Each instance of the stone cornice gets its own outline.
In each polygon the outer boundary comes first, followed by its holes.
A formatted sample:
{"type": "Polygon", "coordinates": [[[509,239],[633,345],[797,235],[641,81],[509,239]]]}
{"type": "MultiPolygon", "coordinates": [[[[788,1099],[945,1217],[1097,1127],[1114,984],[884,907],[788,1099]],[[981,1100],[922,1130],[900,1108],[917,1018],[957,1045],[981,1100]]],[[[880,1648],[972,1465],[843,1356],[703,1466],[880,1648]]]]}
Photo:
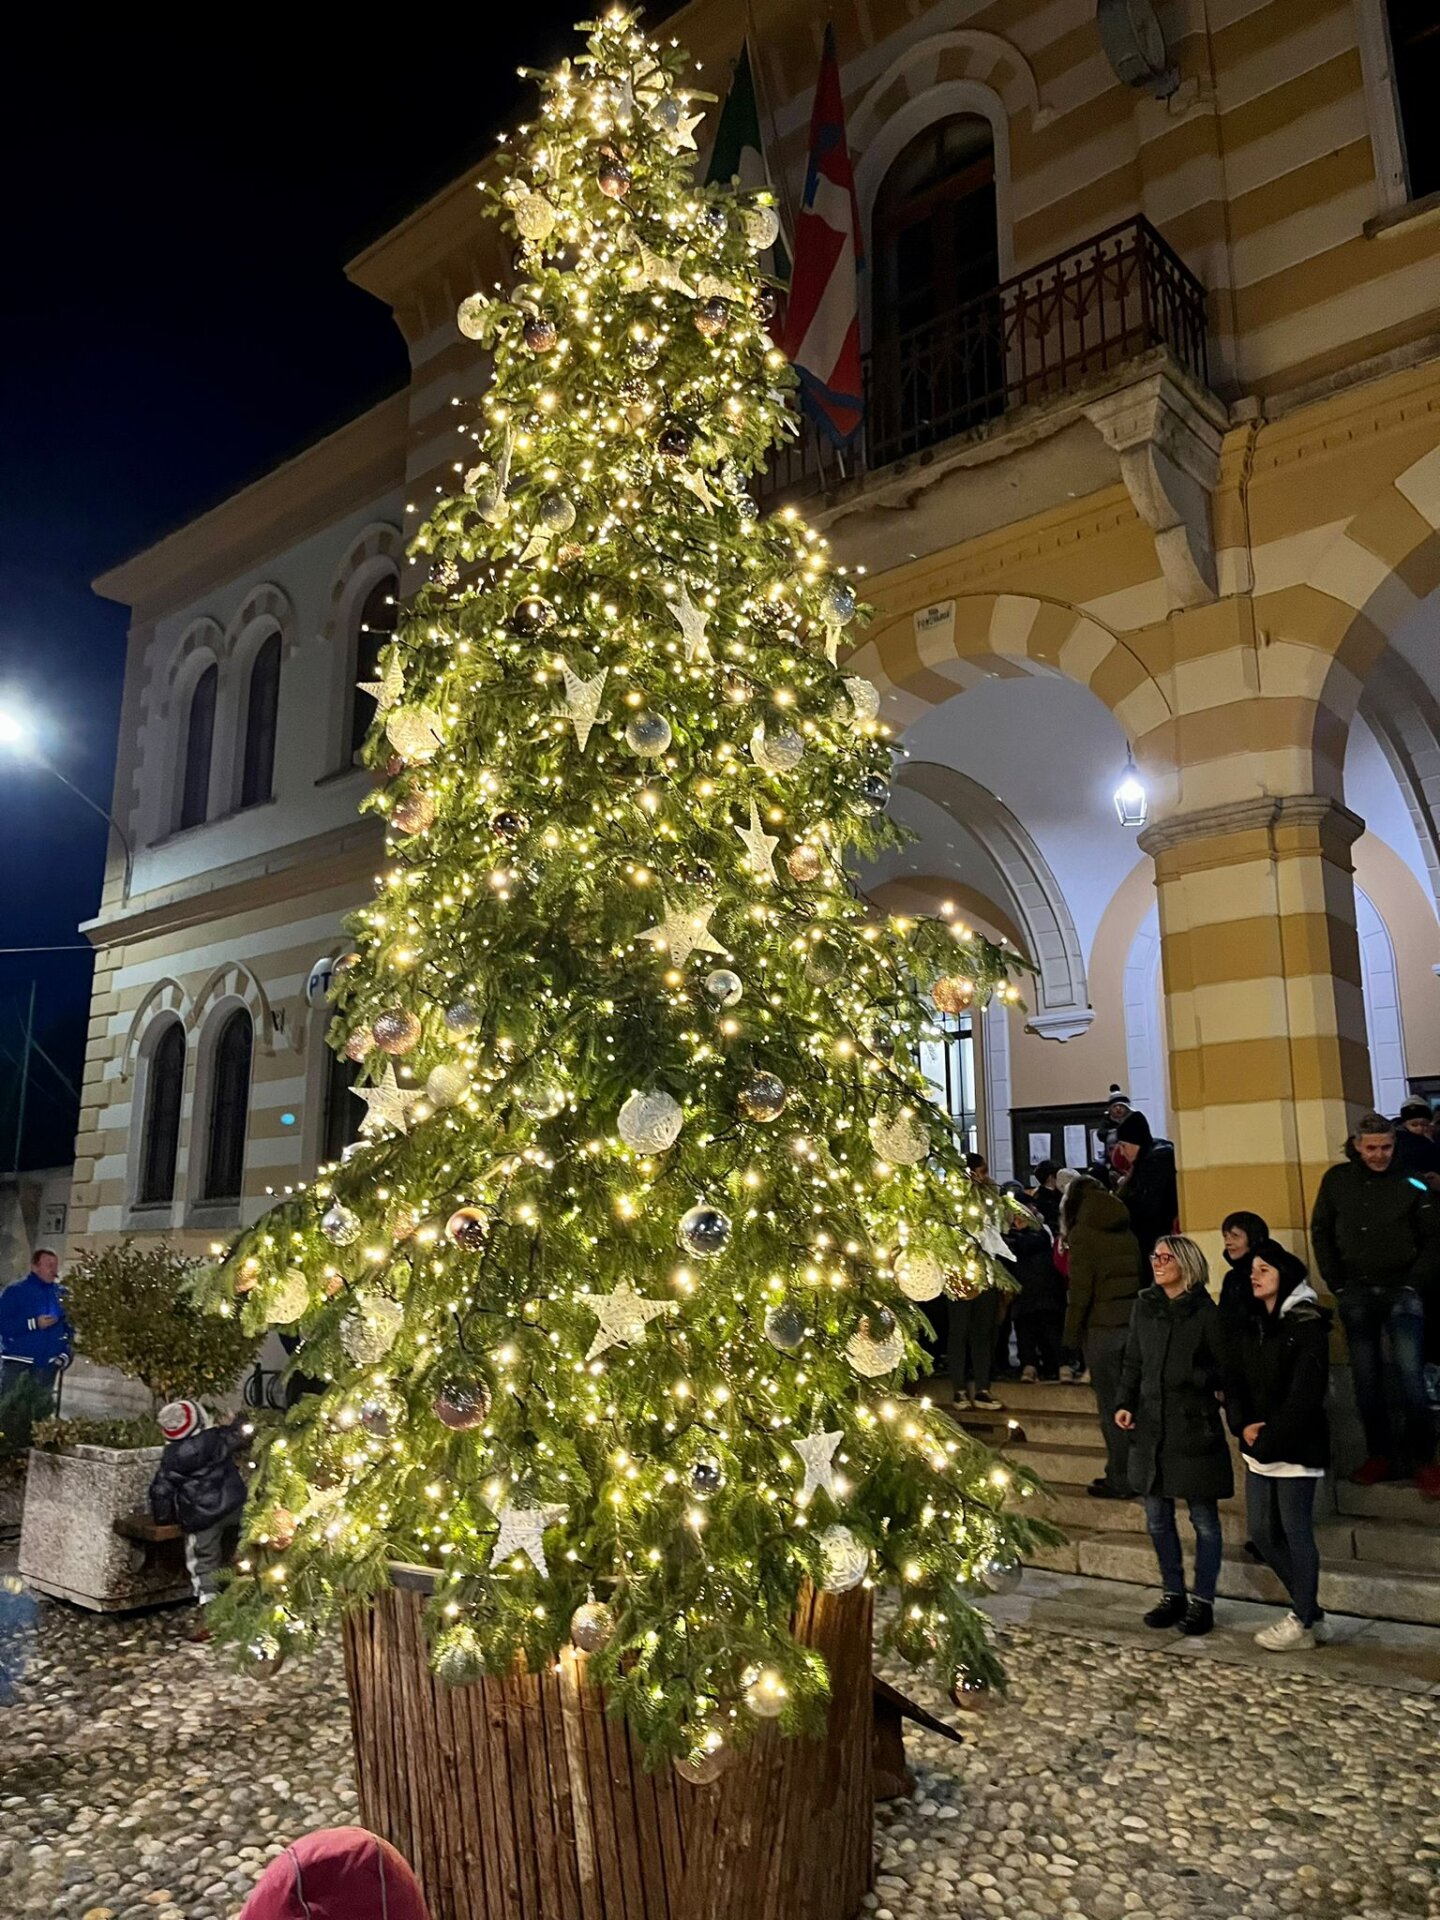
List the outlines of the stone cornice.
{"type": "Polygon", "coordinates": [[[1366,830],[1364,821],[1341,803],[1321,794],[1264,796],[1202,809],[1153,823],[1138,836],[1139,847],[1153,858],[1192,842],[1222,838],[1248,832],[1269,832],[1282,827],[1325,829],[1338,838],[1343,846],[1349,846],[1366,830]]]}

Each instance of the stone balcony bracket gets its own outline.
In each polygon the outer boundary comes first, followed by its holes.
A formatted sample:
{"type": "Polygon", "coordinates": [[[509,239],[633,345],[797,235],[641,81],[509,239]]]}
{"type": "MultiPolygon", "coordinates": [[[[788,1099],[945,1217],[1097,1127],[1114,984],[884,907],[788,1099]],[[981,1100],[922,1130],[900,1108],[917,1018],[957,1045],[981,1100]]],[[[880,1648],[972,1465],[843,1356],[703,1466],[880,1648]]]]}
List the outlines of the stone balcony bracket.
{"type": "Polygon", "coordinates": [[[1085,1035],[1095,1019],[1094,1009],[1089,1007],[1075,1007],[1029,1014],[1025,1021],[1025,1030],[1041,1037],[1062,1043],[1085,1035]]]}
{"type": "Polygon", "coordinates": [[[1208,395],[1163,368],[1141,380],[1087,403],[1084,414],[1119,460],[1121,476],[1140,519],[1152,531],[1172,610],[1214,602],[1218,589],[1211,505],[1218,478],[1225,412],[1218,400],[1207,406],[1208,395]]]}

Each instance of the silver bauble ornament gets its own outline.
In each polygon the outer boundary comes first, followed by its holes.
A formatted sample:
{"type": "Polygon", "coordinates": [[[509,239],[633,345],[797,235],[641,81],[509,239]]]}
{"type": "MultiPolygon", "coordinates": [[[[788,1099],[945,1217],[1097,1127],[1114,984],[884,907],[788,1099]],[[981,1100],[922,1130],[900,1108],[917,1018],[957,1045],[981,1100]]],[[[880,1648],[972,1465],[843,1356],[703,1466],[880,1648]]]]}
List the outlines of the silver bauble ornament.
{"type": "Polygon", "coordinates": [[[540,504],[539,515],[540,522],[549,533],[557,535],[567,532],[573,527],[576,519],[576,508],[568,496],[556,490],[546,495],[540,504]]]}
{"type": "Polygon", "coordinates": [[[741,1681],[744,1688],[743,1698],[746,1707],[757,1718],[772,1719],[781,1715],[787,1703],[788,1692],[779,1673],[773,1669],[754,1670],[741,1681]]]}
{"type": "Polygon", "coordinates": [[[461,1069],[448,1063],[441,1063],[431,1070],[425,1082],[425,1096],[430,1105],[438,1109],[455,1105],[462,1099],[469,1085],[468,1075],[461,1069]]]}
{"type": "Polygon", "coordinates": [[[993,1597],[1003,1597],[1013,1594],[1020,1588],[1023,1577],[1023,1567],[1018,1557],[996,1556],[986,1560],[976,1570],[976,1582],[985,1593],[993,1597]]]}
{"type": "Polygon", "coordinates": [[[479,1024],[481,1016],[478,1008],[472,1003],[463,999],[455,1002],[446,1009],[444,1016],[445,1025],[453,1032],[464,1033],[470,1031],[479,1024]]]}
{"type": "Polygon", "coordinates": [[[525,1115],[534,1120],[544,1120],[554,1117],[565,1106],[565,1095],[563,1090],[553,1082],[539,1079],[523,1086],[517,1095],[518,1104],[525,1115]]]}
{"type": "Polygon", "coordinates": [[[519,601],[511,614],[509,623],[513,632],[520,638],[534,638],[555,625],[558,616],[552,604],[539,595],[529,595],[519,601]]]}
{"type": "Polygon", "coordinates": [[[701,1456],[692,1463],[689,1475],[691,1489],[698,1497],[707,1498],[720,1490],[724,1483],[724,1474],[719,1462],[708,1456],[701,1456]]]}
{"type": "Polygon", "coordinates": [[[827,583],[821,595],[821,617],[828,626],[844,626],[854,617],[858,603],[854,588],[844,578],[835,578],[827,583]]]}
{"type": "Polygon", "coordinates": [[[698,332],[705,338],[715,338],[725,331],[729,315],[729,305],[723,298],[716,296],[708,299],[698,308],[694,316],[694,324],[698,332]]]}
{"type": "Polygon", "coordinates": [[[861,778],[860,787],[862,796],[873,811],[882,812],[888,808],[891,795],[890,785],[881,774],[867,773],[861,778]]]}
{"type": "Polygon", "coordinates": [[[615,1629],[615,1617],[609,1606],[592,1598],[575,1609],[570,1621],[570,1635],[572,1642],[580,1651],[591,1654],[600,1652],[612,1639],[615,1629]]]}
{"type": "Polygon", "coordinates": [[[330,1243],[338,1247],[345,1247],[352,1244],[359,1238],[362,1231],[362,1223],[358,1214],[336,1200],[329,1206],[320,1219],[320,1230],[330,1243]]]}
{"type": "Polygon", "coordinates": [[[969,1711],[987,1711],[995,1702],[995,1696],[988,1680],[977,1674],[957,1673],[950,1688],[950,1698],[956,1707],[969,1711]]]}
{"type": "Polygon", "coordinates": [[[309,1304],[310,1290],[306,1276],[299,1268],[289,1268],[269,1295],[268,1306],[271,1319],[275,1324],[289,1324],[301,1319],[309,1304]]]}
{"type": "Polygon", "coordinates": [[[487,524],[497,528],[503,526],[508,519],[510,511],[510,503],[505,493],[494,482],[483,485],[476,494],[476,505],[479,515],[487,524]]]}
{"type": "Polygon", "coordinates": [[[788,1091],[784,1083],[775,1074],[760,1072],[753,1075],[740,1092],[737,1103],[747,1118],[761,1124],[772,1122],[782,1114],[787,1103],[788,1091]]]}
{"type": "Polygon", "coordinates": [[[779,1351],[789,1353],[796,1351],[803,1343],[806,1333],[805,1317],[798,1308],[786,1301],[769,1308],[765,1313],[763,1325],[767,1339],[779,1351]]]}
{"type": "Polygon", "coordinates": [[[358,1366],[374,1365],[388,1354],[397,1339],[403,1319],[402,1308],[384,1296],[371,1296],[357,1302],[347,1313],[341,1323],[340,1340],[347,1357],[358,1366]]]}
{"type": "Polygon", "coordinates": [[[847,1592],[859,1585],[869,1571],[870,1551],[847,1526],[833,1525],[823,1530],[819,1537],[819,1544],[824,1557],[824,1571],[821,1584],[824,1590],[831,1593],[847,1592]]]}
{"type": "Polygon", "coordinates": [[[438,711],[423,705],[395,707],[385,718],[386,737],[406,763],[426,764],[440,751],[442,722],[438,711]]]}
{"type": "Polygon", "coordinates": [[[877,1154],[892,1165],[899,1166],[917,1164],[927,1157],[931,1144],[928,1130],[914,1113],[908,1109],[892,1116],[877,1113],[869,1123],[869,1137],[877,1154]]]}
{"type": "Polygon", "coordinates": [[[633,1092],[619,1110],[617,1128],[621,1139],[626,1146],[637,1152],[652,1154],[663,1152],[673,1145],[683,1127],[684,1117],[681,1105],[661,1089],[633,1092]]]}
{"type": "Polygon", "coordinates": [[[876,1378],[893,1371],[904,1359],[904,1337],[891,1315],[878,1313],[863,1317],[860,1327],[847,1343],[845,1351],[847,1359],[856,1372],[867,1378],[876,1378]],[[888,1331],[884,1326],[885,1319],[889,1321],[888,1331]]]}
{"type": "Polygon", "coordinates": [[[731,1238],[732,1224],[729,1217],[719,1209],[704,1203],[700,1203],[687,1211],[678,1224],[677,1237],[682,1248],[699,1258],[713,1258],[723,1253],[731,1238]]]}
{"type": "Polygon", "coordinates": [[[454,1245],[468,1252],[480,1252],[489,1240],[491,1218],[482,1208],[464,1207],[457,1210],[447,1219],[445,1233],[454,1245]]]}
{"type": "Polygon", "coordinates": [[[538,241],[545,239],[553,229],[557,217],[556,210],[543,195],[531,192],[520,195],[514,203],[513,212],[517,230],[524,239],[538,241]]]}
{"type": "Polygon", "coordinates": [[[248,1671],[257,1678],[270,1678],[276,1676],[284,1664],[285,1656],[277,1637],[267,1632],[263,1632],[247,1644],[248,1671]]]}
{"type": "Polygon", "coordinates": [[[773,246],[780,232],[780,219],[777,210],[771,206],[761,205],[746,209],[743,216],[743,229],[747,243],[753,252],[761,253],[773,246]]]}
{"type": "Polygon", "coordinates": [[[643,758],[654,758],[664,753],[671,744],[672,730],[669,721],[662,715],[645,711],[629,719],[625,731],[626,743],[634,753],[643,758]]]}
{"type": "Polygon", "coordinates": [[[929,1301],[939,1297],[944,1285],[945,1270],[941,1261],[932,1254],[922,1249],[907,1249],[895,1261],[895,1273],[898,1286],[907,1299],[917,1302],[929,1301]]]}
{"type": "Polygon", "coordinates": [[[452,1431],[469,1431],[483,1426],[489,1416],[492,1405],[491,1388],[483,1379],[467,1377],[448,1380],[441,1388],[433,1401],[433,1410],[440,1423],[452,1431]]]}
{"type": "Polygon", "coordinates": [[[673,1760],[674,1770],[681,1779],[694,1786],[704,1786],[714,1783],[734,1760],[733,1750],[724,1743],[723,1733],[717,1726],[688,1735],[687,1749],[673,1760]]]}
{"type": "Polygon", "coordinates": [[[377,1015],[370,1030],[375,1043],[384,1052],[393,1056],[401,1056],[411,1051],[421,1038],[421,1023],[415,1015],[402,1008],[389,1008],[377,1015]]]}
{"type": "Polygon", "coordinates": [[[703,985],[706,996],[715,1007],[722,1010],[737,1004],[743,996],[743,984],[739,976],[730,969],[721,968],[713,971],[706,976],[703,985]]]}
{"type": "Polygon", "coordinates": [[[358,1413],[358,1422],[363,1431],[371,1438],[381,1440],[388,1439],[396,1426],[401,1412],[398,1400],[388,1393],[370,1395],[361,1403],[358,1413]]]}
{"type": "Polygon", "coordinates": [[[456,321],[458,329],[464,337],[474,340],[483,339],[487,329],[486,319],[490,302],[483,293],[473,293],[462,300],[457,310],[456,321]]]}
{"type": "Polygon", "coordinates": [[[752,733],[750,744],[753,760],[762,770],[773,772],[787,772],[793,770],[804,757],[805,745],[803,738],[796,730],[783,726],[769,734],[763,721],[752,733]]]}
{"type": "Polygon", "coordinates": [[[363,1061],[371,1051],[372,1043],[368,1030],[360,1029],[347,1037],[343,1050],[346,1058],[356,1062],[363,1061]]]}

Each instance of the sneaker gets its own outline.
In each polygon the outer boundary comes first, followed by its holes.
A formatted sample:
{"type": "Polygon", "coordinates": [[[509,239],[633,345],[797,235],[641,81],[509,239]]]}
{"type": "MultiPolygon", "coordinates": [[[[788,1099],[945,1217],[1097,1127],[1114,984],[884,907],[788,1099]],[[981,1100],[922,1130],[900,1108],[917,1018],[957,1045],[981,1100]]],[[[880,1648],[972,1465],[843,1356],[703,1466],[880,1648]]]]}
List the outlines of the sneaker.
{"type": "Polygon", "coordinates": [[[1003,1411],[1003,1405],[987,1390],[976,1391],[971,1397],[970,1405],[975,1409],[990,1412],[996,1412],[1003,1411]]]}
{"type": "Polygon", "coordinates": [[[962,1389],[956,1388],[950,1403],[952,1410],[957,1412],[969,1410],[972,1404],[969,1394],[962,1389]]]}
{"type": "Polygon", "coordinates": [[[1065,1384],[1073,1384],[1076,1377],[1073,1367],[1061,1365],[1058,1372],[1058,1382],[1065,1384]]]}
{"type": "Polygon", "coordinates": [[[1158,1603],[1143,1615],[1143,1624],[1147,1627],[1159,1630],[1167,1629],[1180,1625],[1187,1615],[1187,1603],[1185,1594],[1165,1592],[1158,1603]]]}
{"type": "Polygon", "coordinates": [[[1317,1643],[1315,1629],[1304,1627],[1293,1611],[1285,1614],[1281,1620],[1257,1632],[1254,1636],[1255,1643],[1266,1650],[1275,1651],[1286,1651],[1314,1647],[1317,1643]]]}
{"type": "Polygon", "coordinates": [[[1432,1463],[1418,1468],[1414,1476],[1414,1482],[1417,1489],[1425,1498],[1432,1500],[1440,1500],[1440,1465],[1432,1463]]]}
{"type": "Polygon", "coordinates": [[[1088,1484],[1086,1491],[1090,1498],[1123,1501],[1134,1497],[1129,1491],[1116,1488],[1102,1476],[1088,1484]]]}
{"type": "Polygon", "coordinates": [[[1349,1475],[1350,1483],[1363,1487],[1376,1485],[1394,1478],[1394,1470],[1390,1461],[1380,1456],[1370,1456],[1349,1475]]]}
{"type": "Polygon", "coordinates": [[[1198,1637],[1210,1633],[1214,1625],[1213,1603],[1192,1597],[1189,1601],[1180,1624],[1180,1631],[1187,1636],[1198,1637]]]}
{"type": "Polygon", "coordinates": [[[1087,1368],[1083,1368],[1075,1377],[1076,1384],[1087,1385],[1091,1385],[1092,1381],[1091,1371],[1087,1368]]]}
{"type": "Polygon", "coordinates": [[[1021,1383],[1028,1384],[1036,1384],[1039,1378],[1037,1369],[1032,1365],[1028,1365],[1022,1369],[1020,1376],[1021,1383]]]}

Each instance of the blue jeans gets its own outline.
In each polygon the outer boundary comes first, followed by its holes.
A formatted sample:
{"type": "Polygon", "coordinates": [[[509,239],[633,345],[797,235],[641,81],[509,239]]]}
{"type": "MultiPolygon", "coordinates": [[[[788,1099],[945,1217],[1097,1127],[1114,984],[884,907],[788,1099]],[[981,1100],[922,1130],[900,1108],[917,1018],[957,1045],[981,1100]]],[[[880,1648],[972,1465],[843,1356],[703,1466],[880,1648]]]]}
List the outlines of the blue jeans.
{"type": "Polygon", "coordinates": [[[1319,1556],[1313,1528],[1313,1512],[1319,1480],[1309,1477],[1274,1477],[1259,1475],[1246,1469],[1246,1517],[1250,1538],[1291,1599],[1293,1611],[1303,1626],[1312,1627],[1322,1615],[1318,1603],[1319,1556]]]}
{"type": "MultiPolygon", "coordinates": [[[[1159,1564],[1161,1585],[1164,1592],[1184,1595],[1187,1591],[1182,1550],[1176,1520],[1176,1500],[1162,1495],[1148,1494],[1144,1496],[1146,1522],[1159,1564]]],[[[1189,1590],[1196,1599],[1213,1603],[1222,1557],[1222,1535],[1217,1501],[1210,1499],[1189,1499],[1186,1503],[1196,1539],[1194,1580],[1189,1590]]]]}
{"type": "Polygon", "coordinates": [[[1419,1293],[1409,1286],[1395,1290],[1369,1286],[1346,1286],[1336,1297],[1348,1342],[1355,1394],[1369,1454],[1411,1471],[1432,1461],[1435,1439],[1424,1386],[1424,1309],[1419,1293]],[[1388,1337],[1390,1355],[1387,1369],[1383,1348],[1388,1337]]]}

